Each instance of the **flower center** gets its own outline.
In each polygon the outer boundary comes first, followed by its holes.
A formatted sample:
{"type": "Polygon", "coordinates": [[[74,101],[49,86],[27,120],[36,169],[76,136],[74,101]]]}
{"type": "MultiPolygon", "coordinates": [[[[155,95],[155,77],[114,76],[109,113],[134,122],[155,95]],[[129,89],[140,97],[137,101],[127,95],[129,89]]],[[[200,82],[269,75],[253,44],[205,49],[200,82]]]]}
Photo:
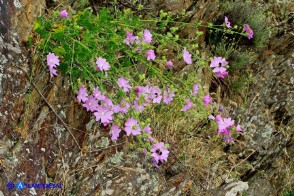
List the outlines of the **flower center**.
{"type": "Polygon", "coordinates": [[[162,155],[162,153],[159,148],[158,150],[157,148],[156,152],[158,155],[162,155]]]}

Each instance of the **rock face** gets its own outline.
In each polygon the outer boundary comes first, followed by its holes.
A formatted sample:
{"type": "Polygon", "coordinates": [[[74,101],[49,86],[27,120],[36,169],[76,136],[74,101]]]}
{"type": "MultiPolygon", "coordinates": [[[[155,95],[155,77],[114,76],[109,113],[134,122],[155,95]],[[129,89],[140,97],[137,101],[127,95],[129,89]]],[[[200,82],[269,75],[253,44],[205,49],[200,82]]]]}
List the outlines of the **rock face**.
{"type": "Polygon", "coordinates": [[[12,1],[1,1],[0,7],[1,5],[0,34],[0,52],[1,50],[0,59],[0,99],[1,107],[0,114],[1,116],[0,123],[1,121],[0,128],[2,131],[7,133],[11,131],[9,126],[12,124],[14,118],[19,118],[22,108],[22,106],[19,102],[19,107],[18,111],[12,111],[13,107],[17,105],[17,100],[20,100],[20,97],[24,94],[23,90],[27,82],[23,72],[16,67],[26,64],[26,60],[22,54],[17,38],[17,34],[12,29],[12,24],[10,15],[12,15],[13,11],[16,9],[12,1]],[[14,79],[18,78],[18,80],[14,79]]]}
{"type": "Polygon", "coordinates": [[[38,16],[40,16],[44,13],[45,9],[45,0],[14,0],[13,2],[15,7],[13,13],[14,16],[11,22],[17,34],[18,34],[19,40],[27,40],[29,34],[30,34],[34,24],[34,22],[38,16]]]}
{"type": "MultiPolygon", "coordinates": [[[[15,189],[9,191],[5,184],[11,182],[15,183],[21,181],[25,183],[62,183],[63,189],[24,189],[21,195],[39,195],[44,194],[55,195],[180,195],[191,191],[192,179],[187,178],[184,173],[174,175],[155,171],[145,158],[137,153],[132,153],[124,143],[110,144],[108,131],[98,126],[76,101],[75,95],[71,93],[70,86],[67,79],[57,76],[54,80],[50,80],[48,73],[43,67],[41,62],[33,62],[38,65],[32,70],[32,61],[27,50],[20,47],[20,43],[27,38],[31,31],[34,20],[41,14],[45,12],[45,1],[17,0],[0,0],[0,137],[0,180],[0,195],[12,195],[21,192],[15,189]]],[[[293,18],[289,16],[286,24],[293,22],[288,26],[284,26],[285,32],[281,32],[271,39],[267,51],[260,55],[260,59],[257,64],[256,73],[253,78],[252,91],[249,98],[250,107],[241,109],[236,108],[233,112],[240,119],[244,119],[244,132],[251,138],[250,142],[246,142],[246,147],[254,150],[244,156],[242,150],[237,151],[246,163],[250,163],[252,168],[241,171],[241,181],[223,182],[222,186],[198,190],[201,194],[228,195],[235,195],[239,192],[245,192],[249,195],[264,195],[275,194],[286,184],[288,167],[294,156],[293,142],[294,112],[294,53],[293,18]]],[[[187,19],[192,22],[200,20],[209,21],[217,14],[218,1],[185,1],[179,5],[179,1],[154,1],[150,6],[155,13],[162,9],[176,13],[179,6],[189,13],[187,19]]],[[[186,34],[192,36],[193,32],[187,28],[186,34]]]]}
{"type": "MultiPolygon", "coordinates": [[[[294,99],[294,37],[292,33],[282,35],[273,40],[269,46],[272,54],[262,58],[257,74],[254,77],[251,107],[247,111],[243,113],[244,117],[248,123],[247,128],[248,133],[252,136],[253,140],[250,144],[256,151],[251,157],[254,169],[249,171],[244,175],[244,179],[253,183],[248,192],[255,193],[262,193],[259,187],[264,187],[265,180],[263,175],[257,174],[250,178],[257,170],[264,171],[271,167],[271,173],[267,174],[268,179],[280,176],[270,184],[277,186],[282,186],[287,183],[287,179],[283,179],[280,175],[284,174],[286,167],[284,160],[281,155],[293,157],[291,148],[293,148],[293,137],[294,117],[293,113],[294,99]]],[[[271,187],[266,190],[273,195],[277,192],[276,188],[271,187]]],[[[270,183],[269,179],[266,183],[270,183]]]]}

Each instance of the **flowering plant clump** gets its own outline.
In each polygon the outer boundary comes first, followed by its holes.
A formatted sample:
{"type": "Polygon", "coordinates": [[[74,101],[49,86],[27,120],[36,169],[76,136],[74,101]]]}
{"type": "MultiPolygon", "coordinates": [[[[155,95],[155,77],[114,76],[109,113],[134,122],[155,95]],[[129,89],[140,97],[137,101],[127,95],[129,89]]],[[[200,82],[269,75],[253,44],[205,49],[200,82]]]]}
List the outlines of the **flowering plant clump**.
{"type": "MultiPolygon", "coordinates": [[[[233,140],[231,133],[235,124],[235,121],[230,118],[222,118],[220,114],[219,114],[214,117],[213,115],[209,115],[208,119],[215,120],[218,126],[218,134],[223,136],[223,140],[227,143],[231,143],[233,140]]],[[[242,132],[242,129],[240,124],[239,124],[233,129],[236,130],[238,132],[242,132]]]]}
{"type": "MultiPolygon", "coordinates": [[[[70,17],[65,10],[53,14],[51,19],[39,18],[35,25],[35,30],[42,38],[39,46],[47,56],[47,63],[51,77],[58,75],[55,66],[59,66],[61,72],[69,75],[72,87],[77,95],[77,100],[88,112],[92,113],[97,123],[109,129],[109,134],[113,142],[126,137],[130,137],[132,142],[137,144],[138,149],[153,162],[154,166],[158,168],[160,164],[167,162],[170,150],[168,145],[158,139],[161,131],[158,126],[152,125],[155,119],[145,118],[155,112],[162,110],[171,111],[180,116],[193,118],[198,115],[198,119],[206,119],[211,110],[213,99],[201,86],[201,80],[196,77],[196,71],[190,73],[188,79],[184,79],[168,71],[171,66],[182,63],[196,70],[197,64],[209,67],[209,59],[204,59],[199,56],[199,52],[195,46],[181,45],[177,42],[179,38],[175,33],[178,29],[173,27],[167,34],[161,34],[156,31],[156,26],[146,24],[134,16],[128,11],[114,15],[110,13],[109,9],[100,9],[97,17],[88,9],[79,12],[70,17]],[[172,45],[177,45],[174,49],[175,54],[166,59],[166,53],[172,45]],[[60,21],[59,15],[63,17],[60,21]]],[[[232,142],[231,132],[235,122],[229,118],[215,117],[211,115],[209,119],[215,119],[219,126],[218,134],[223,134],[226,142],[232,142]]],[[[227,70],[228,63],[224,57],[214,57],[210,63],[212,70],[219,78],[223,78],[229,74],[227,70]]],[[[226,27],[231,28],[230,23],[226,17],[226,27]]],[[[236,128],[237,132],[241,132],[242,128],[239,124],[236,128]]],[[[203,25],[199,23],[197,27],[203,25]]],[[[164,22],[161,18],[160,22],[164,22]]]]}

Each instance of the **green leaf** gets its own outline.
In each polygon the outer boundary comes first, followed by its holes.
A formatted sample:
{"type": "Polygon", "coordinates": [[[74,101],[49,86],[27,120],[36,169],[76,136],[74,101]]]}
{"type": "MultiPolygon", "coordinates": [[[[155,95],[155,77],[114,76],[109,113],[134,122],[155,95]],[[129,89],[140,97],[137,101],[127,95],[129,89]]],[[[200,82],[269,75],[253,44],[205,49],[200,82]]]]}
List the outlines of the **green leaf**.
{"type": "Polygon", "coordinates": [[[59,46],[53,50],[56,55],[62,57],[63,57],[66,53],[65,49],[61,46],[59,46]]]}

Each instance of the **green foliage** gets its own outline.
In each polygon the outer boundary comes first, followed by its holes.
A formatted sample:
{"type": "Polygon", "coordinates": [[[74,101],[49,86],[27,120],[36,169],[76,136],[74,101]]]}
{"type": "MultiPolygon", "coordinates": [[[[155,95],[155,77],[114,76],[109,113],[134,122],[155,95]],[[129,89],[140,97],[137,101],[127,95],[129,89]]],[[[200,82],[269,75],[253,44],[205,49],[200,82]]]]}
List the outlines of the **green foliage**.
{"type": "Polygon", "coordinates": [[[294,190],[290,191],[289,191],[283,194],[283,196],[294,196],[294,190]]]}
{"type": "MultiPolygon", "coordinates": [[[[255,2],[243,1],[237,0],[239,1],[227,1],[224,3],[220,4],[226,16],[229,17],[232,24],[242,28],[244,24],[249,24],[249,25],[254,31],[253,47],[260,48],[264,47],[270,35],[271,29],[265,13],[265,9],[264,6],[255,2]]],[[[245,39],[244,42],[246,41],[245,39]]]]}

